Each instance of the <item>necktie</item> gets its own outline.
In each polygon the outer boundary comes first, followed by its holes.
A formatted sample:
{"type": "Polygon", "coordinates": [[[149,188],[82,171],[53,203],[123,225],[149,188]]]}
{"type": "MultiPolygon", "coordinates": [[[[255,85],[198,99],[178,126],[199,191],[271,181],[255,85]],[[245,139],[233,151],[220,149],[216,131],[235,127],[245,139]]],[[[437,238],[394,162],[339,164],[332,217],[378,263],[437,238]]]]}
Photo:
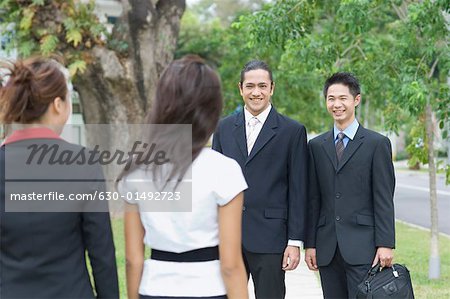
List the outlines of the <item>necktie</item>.
{"type": "Polygon", "coordinates": [[[343,138],[344,140],[345,135],[343,132],[339,132],[341,133],[338,133],[338,140],[335,146],[336,146],[336,151],[337,159],[338,163],[339,163],[342,157],[344,150],[345,146],[344,145],[343,138]]]}
{"type": "Polygon", "coordinates": [[[259,121],[256,117],[253,117],[248,121],[247,144],[248,153],[249,155],[257,138],[256,126],[258,125],[259,121]]]}

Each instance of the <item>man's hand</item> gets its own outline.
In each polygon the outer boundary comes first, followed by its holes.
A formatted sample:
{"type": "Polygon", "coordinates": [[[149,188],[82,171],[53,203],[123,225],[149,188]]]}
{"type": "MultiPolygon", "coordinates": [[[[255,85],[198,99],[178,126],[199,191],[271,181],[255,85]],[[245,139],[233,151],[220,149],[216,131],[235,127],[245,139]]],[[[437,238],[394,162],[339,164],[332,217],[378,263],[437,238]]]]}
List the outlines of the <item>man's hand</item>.
{"type": "Polygon", "coordinates": [[[394,255],[393,253],[393,249],[384,247],[379,247],[376,252],[376,254],[372,264],[372,267],[376,265],[379,261],[381,266],[382,267],[391,267],[392,265],[394,255]]]}
{"type": "Polygon", "coordinates": [[[293,270],[299,265],[300,259],[300,248],[296,246],[290,246],[288,245],[285,250],[284,253],[282,265],[282,269],[286,271],[293,270]]]}
{"type": "Polygon", "coordinates": [[[305,251],[305,261],[309,269],[313,271],[317,271],[318,269],[317,263],[316,260],[316,249],[314,248],[307,248],[305,251]]]}

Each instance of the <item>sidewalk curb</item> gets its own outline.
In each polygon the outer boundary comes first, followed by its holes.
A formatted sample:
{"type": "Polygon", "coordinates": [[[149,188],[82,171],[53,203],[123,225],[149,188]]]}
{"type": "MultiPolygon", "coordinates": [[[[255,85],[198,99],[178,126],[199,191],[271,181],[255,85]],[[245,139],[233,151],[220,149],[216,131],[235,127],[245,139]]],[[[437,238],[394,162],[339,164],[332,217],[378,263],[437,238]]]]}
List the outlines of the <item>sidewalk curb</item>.
{"type": "MultiPolygon", "coordinates": [[[[404,220],[395,219],[396,221],[400,223],[408,226],[414,228],[425,231],[429,232],[432,231],[428,228],[418,225],[403,221],[404,220]]],[[[449,235],[445,233],[439,232],[439,235],[446,238],[450,239],[450,235],[449,235]]]]}

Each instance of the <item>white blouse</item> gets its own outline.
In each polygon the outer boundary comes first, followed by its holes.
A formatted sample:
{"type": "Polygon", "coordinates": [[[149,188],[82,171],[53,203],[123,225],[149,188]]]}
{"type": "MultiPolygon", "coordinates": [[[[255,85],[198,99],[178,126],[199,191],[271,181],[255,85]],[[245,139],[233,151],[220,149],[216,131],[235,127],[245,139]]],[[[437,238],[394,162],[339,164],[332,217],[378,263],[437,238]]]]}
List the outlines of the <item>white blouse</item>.
{"type": "MultiPolygon", "coordinates": [[[[154,249],[178,253],[206,247],[218,246],[219,242],[218,207],[228,204],[237,194],[248,188],[240,167],[236,161],[208,148],[204,148],[191,165],[192,175],[192,212],[147,212],[141,207],[145,202],[132,200],[128,203],[139,204],[141,220],[145,230],[144,243],[154,249]]],[[[227,294],[221,275],[219,261],[197,262],[184,263],[163,261],[147,259],[144,264],[144,269],[139,291],[141,295],[156,296],[189,296],[193,297],[202,296],[217,296],[227,294]]],[[[143,183],[136,183],[141,178],[150,174],[143,169],[137,169],[125,177],[119,185],[119,189],[121,193],[148,192],[143,183]]]]}

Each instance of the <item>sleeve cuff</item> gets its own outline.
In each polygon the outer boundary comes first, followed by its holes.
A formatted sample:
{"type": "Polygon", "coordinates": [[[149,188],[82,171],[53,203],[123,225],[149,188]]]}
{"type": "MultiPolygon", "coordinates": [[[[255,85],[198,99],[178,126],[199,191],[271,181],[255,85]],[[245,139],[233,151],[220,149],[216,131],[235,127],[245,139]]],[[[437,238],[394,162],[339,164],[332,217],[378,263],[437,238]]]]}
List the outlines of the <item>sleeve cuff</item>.
{"type": "Polygon", "coordinates": [[[286,245],[291,246],[295,246],[300,248],[301,251],[303,248],[303,241],[297,240],[293,240],[289,239],[288,242],[288,244],[286,245]]]}

